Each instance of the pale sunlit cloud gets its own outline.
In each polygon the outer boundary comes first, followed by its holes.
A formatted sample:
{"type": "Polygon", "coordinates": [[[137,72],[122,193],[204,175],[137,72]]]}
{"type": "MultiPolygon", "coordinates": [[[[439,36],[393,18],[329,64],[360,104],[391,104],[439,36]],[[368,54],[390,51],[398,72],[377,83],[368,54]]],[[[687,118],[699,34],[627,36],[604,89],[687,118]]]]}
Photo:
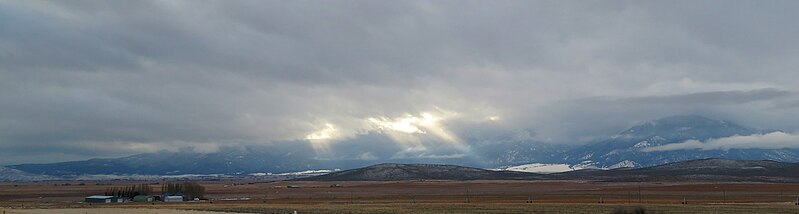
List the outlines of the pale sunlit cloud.
{"type": "Polygon", "coordinates": [[[333,137],[337,132],[336,128],[331,124],[327,123],[329,124],[325,124],[324,128],[318,131],[308,134],[306,137],[307,140],[321,140],[333,138],[333,137]]]}
{"type": "Polygon", "coordinates": [[[426,132],[420,129],[417,125],[420,123],[421,119],[412,115],[407,115],[404,117],[396,118],[378,117],[368,118],[367,120],[376,125],[378,129],[385,130],[389,130],[407,133],[410,134],[425,134],[426,132]]]}
{"type": "Polygon", "coordinates": [[[330,149],[330,144],[332,140],[338,137],[339,133],[335,126],[329,123],[325,123],[323,128],[315,132],[309,134],[305,137],[310,143],[312,147],[317,153],[317,154],[321,154],[328,153],[330,149]]]}
{"type": "MultiPolygon", "coordinates": [[[[398,132],[408,134],[429,134],[450,143],[459,143],[460,141],[457,136],[456,136],[443,125],[443,121],[447,120],[458,114],[450,112],[443,111],[438,115],[433,115],[435,113],[423,112],[418,115],[414,115],[408,114],[402,117],[393,118],[383,117],[374,117],[366,119],[373,124],[377,129],[389,132],[398,132]]],[[[391,135],[395,137],[397,135],[391,135]]]]}

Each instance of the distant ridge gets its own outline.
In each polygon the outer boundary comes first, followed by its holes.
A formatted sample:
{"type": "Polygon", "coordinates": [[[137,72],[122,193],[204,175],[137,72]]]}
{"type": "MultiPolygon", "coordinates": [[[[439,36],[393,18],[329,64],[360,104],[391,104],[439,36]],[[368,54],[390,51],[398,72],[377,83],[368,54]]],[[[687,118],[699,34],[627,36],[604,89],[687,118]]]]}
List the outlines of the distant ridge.
{"type": "Polygon", "coordinates": [[[30,181],[51,180],[56,178],[44,175],[38,175],[25,172],[18,170],[0,166],[0,181],[30,181]]]}
{"type": "Polygon", "coordinates": [[[577,179],[579,178],[591,180],[616,181],[723,181],[736,182],[740,181],[755,182],[799,182],[799,163],[789,163],[766,160],[734,160],[715,158],[710,158],[706,159],[692,160],[678,162],[643,168],[625,168],[610,170],[584,170],[560,173],[550,175],[549,179],[577,179]]]}
{"type": "Polygon", "coordinates": [[[428,164],[408,164],[384,163],[361,168],[342,171],[318,176],[299,179],[299,180],[316,181],[385,181],[408,180],[511,180],[534,179],[540,179],[542,175],[532,173],[505,171],[497,171],[452,165],[428,164]]]}
{"type": "Polygon", "coordinates": [[[399,164],[391,163],[374,165],[362,168],[348,170],[312,177],[297,179],[308,181],[390,181],[413,180],[584,180],[607,181],[646,181],[650,182],[667,181],[682,181],[769,182],[799,182],[799,163],[788,163],[765,160],[733,160],[714,158],[693,160],[642,168],[623,168],[607,170],[589,169],[553,174],[541,174],[506,171],[496,171],[451,165],[425,164],[399,164]]]}

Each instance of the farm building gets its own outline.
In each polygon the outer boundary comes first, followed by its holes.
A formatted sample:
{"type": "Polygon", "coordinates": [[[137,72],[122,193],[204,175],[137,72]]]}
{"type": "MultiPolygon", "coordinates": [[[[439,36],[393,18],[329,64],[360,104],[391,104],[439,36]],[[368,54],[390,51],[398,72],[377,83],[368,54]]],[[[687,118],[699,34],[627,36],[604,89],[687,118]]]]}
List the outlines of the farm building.
{"type": "Polygon", "coordinates": [[[90,196],[85,198],[85,202],[98,203],[120,203],[128,201],[124,198],[121,198],[113,196],[105,196],[93,195],[95,196],[90,196]]]}
{"type": "Polygon", "coordinates": [[[166,202],[182,202],[183,200],[183,196],[178,195],[176,196],[166,196],[162,197],[163,201],[166,202]]]}
{"type": "Polygon", "coordinates": [[[150,202],[154,201],[154,197],[153,196],[145,195],[138,195],[133,198],[134,203],[135,202],[150,202]]]}

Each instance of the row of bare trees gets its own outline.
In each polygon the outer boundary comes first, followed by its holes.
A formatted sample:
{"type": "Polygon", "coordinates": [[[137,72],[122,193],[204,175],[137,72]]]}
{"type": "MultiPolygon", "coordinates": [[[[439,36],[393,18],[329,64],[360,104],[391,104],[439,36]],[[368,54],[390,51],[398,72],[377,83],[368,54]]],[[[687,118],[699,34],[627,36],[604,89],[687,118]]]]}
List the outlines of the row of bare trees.
{"type": "MultiPolygon", "coordinates": [[[[200,184],[192,182],[185,183],[166,183],[161,185],[161,194],[172,195],[182,195],[185,199],[204,198],[205,188],[200,184]]],[[[152,188],[146,184],[139,184],[137,185],[133,185],[122,187],[115,187],[107,188],[104,195],[120,197],[132,198],[138,195],[150,195],[154,194],[152,188]]]]}
{"type": "Polygon", "coordinates": [[[145,184],[141,184],[137,185],[133,185],[124,187],[117,187],[107,188],[104,195],[111,196],[131,198],[139,195],[149,195],[152,193],[152,189],[149,185],[145,184]]]}

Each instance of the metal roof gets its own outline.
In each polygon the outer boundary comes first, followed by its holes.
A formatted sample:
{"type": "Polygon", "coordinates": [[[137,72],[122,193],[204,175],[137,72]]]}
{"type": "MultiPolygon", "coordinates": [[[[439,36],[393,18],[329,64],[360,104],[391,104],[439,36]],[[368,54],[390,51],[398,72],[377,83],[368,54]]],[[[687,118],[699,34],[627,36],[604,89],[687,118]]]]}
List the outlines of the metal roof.
{"type": "Polygon", "coordinates": [[[105,196],[96,195],[92,196],[86,197],[86,199],[110,199],[115,197],[113,196],[105,196]]]}

